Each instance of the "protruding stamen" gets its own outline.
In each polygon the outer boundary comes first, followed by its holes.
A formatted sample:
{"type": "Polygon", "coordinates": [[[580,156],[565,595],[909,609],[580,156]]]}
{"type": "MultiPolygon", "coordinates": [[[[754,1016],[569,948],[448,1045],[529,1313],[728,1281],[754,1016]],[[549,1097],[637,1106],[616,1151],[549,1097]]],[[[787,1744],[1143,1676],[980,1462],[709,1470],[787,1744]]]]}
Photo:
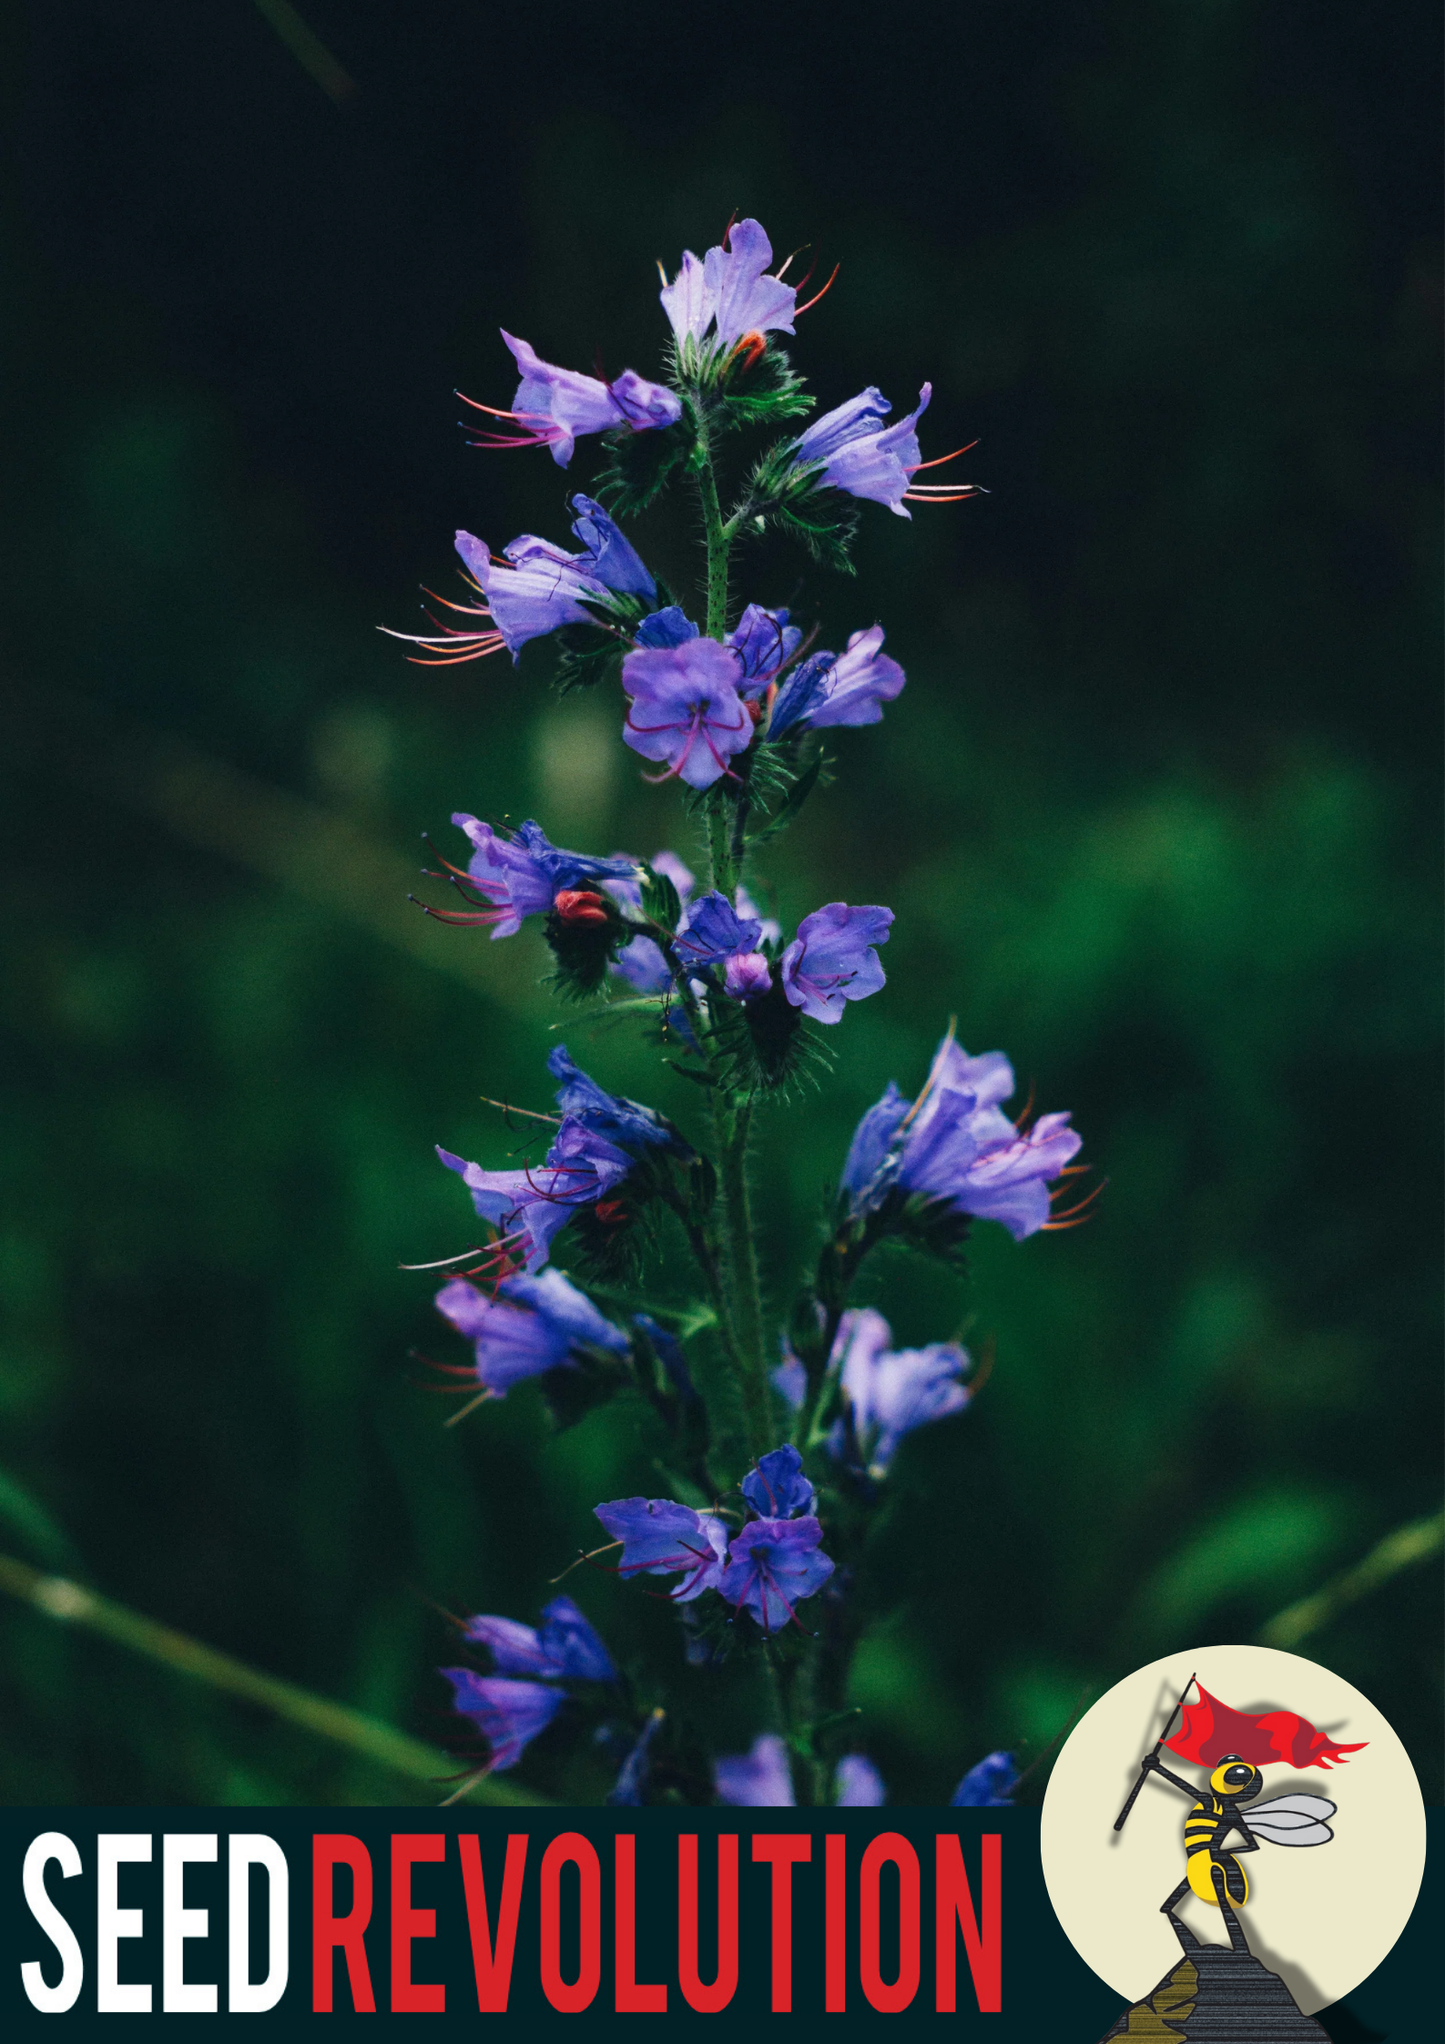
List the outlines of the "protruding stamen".
{"type": "Polygon", "coordinates": [[[839,273],[842,264],[835,264],[834,269],[827,281],[817,293],[802,305],[795,307],[794,314],[795,318],[814,307],[828,291],[839,273]]]}

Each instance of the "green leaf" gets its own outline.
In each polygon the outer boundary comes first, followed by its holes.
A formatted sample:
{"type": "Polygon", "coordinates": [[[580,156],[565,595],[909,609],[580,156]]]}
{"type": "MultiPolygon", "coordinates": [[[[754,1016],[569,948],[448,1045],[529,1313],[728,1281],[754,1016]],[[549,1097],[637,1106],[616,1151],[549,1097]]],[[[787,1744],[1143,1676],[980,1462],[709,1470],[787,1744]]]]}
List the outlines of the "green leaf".
{"type": "Polygon", "coordinates": [[[675,885],[666,875],[656,872],[650,865],[644,867],[641,889],[641,904],[644,915],[670,932],[674,931],[681,914],[681,903],[675,885]]]}
{"type": "Polygon", "coordinates": [[[808,415],[816,401],[809,395],[803,379],[794,371],[786,351],[771,341],[760,355],[744,367],[744,356],[735,351],[721,361],[715,415],[728,431],[747,425],[779,423],[808,415]]]}
{"type": "Polygon", "coordinates": [[[709,1509],[715,1500],[702,1487],[672,1469],[659,1458],[654,1458],[652,1466],[663,1480],[668,1493],[676,1501],[694,1510],[701,1511],[709,1509]]]}
{"type": "Polygon", "coordinates": [[[826,755],[820,751],[810,765],[791,783],[776,814],[757,829],[749,833],[747,841],[749,848],[766,843],[777,835],[793,821],[810,795],[818,785],[826,763],[826,755]]]}
{"type": "Polygon", "coordinates": [[[607,460],[595,488],[596,498],[615,514],[624,518],[644,511],[662,493],[688,456],[695,438],[695,428],[685,420],[671,427],[638,431],[625,430],[605,437],[607,460]]]}
{"type": "Polygon", "coordinates": [[[627,649],[626,642],[613,630],[591,625],[571,624],[563,627],[554,635],[559,657],[554,686],[564,695],[577,688],[592,688],[618,678],[622,658],[627,649]]]}

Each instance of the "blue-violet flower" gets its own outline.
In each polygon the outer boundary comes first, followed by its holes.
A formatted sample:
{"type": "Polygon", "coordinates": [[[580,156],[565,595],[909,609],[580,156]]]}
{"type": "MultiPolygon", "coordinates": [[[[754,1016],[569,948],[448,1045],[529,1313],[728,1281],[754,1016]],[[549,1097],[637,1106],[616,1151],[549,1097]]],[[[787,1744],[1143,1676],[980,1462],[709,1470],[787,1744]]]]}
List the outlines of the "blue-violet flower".
{"type": "Polygon", "coordinates": [[[564,1119],[542,1165],[492,1172],[438,1147],[441,1162],[461,1176],[469,1189],[478,1215],[501,1230],[501,1245],[520,1254],[529,1271],[536,1271],[547,1259],[552,1238],[580,1208],[597,1204],[629,1172],[633,1158],[571,1116],[564,1119]]]}
{"type": "Polygon", "coordinates": [[[679,960],[686,966],[699,967],[717,963],[737,953],[752,951],[762,936],[762,921],[756,918],[741,920],[737,911],[720,892],[713,890],[689,903],[678,925],[673,947],[679,960]]]}
{"type": "Polygon", "coordinates": [[[710,786],[728,769],[728,760],[751,744],[756,724],[737,691],[740,664],[731,649],[710,638],[695,638],[672,647],[636,649],[627,655],[622,664],[622,685],[630,699],[623,736],[626,743],[645,758],[663,763],[666,770],[659,778],[679,777],[697,790],[710,786]]]}
{"type": "Polygon", "coordinates": [[[399,635],[455,661],[480,657],[505,645],[516,660],[524,643],[569,625],[598,623],[597,610],[607,613],[613,595],[655,601],[656,585],[648,570],[607,512],[591,498],[578,493],[570,500],[577,514],[572,530],[583,546],[576,555],[536,535],[524,534],[505,547],[503,560],[494,559],[486,543],[462,529],[456,533],[456,550],[484,601],[482,605],[452,605],[457,612],[484,620],[486,629],[445,627],[439,636],[399,635]]]}
{"type": "Polygon", "coordinates": [[[731,224],[722,245],[710,248],[702,261],[686,250],[677,276],[659,294],[677,341],[691,340],[700,347],[709,339],[719,348],[730,348],[747,336],[777,330],[792,334],[797,291],[777,277],[763,274],[772,258],[771,244],[760,223],[750,218],[731,224]]]}
{"type": "Polygon", "coordinates": [[[563,1594],[542,1608],[543,1626],[538,1630],[502,1616],[479,1614],[466,1621],[462,1634],[469,1642],[490,1648],[497,1674],[614,1683],[617,1672],[606,1646],[575,1602],[563,1594]]]}
{"type": "Polygon", "coordinates": [[[946,1203],[960,1213],[1000,1221],[1019,1241],[1050,1223],[1049,1182],[1060,1176],[1083,1142],[1064,1112],[1044,1115],[1030,1126],[1012,1124],[998,1106],[1016,1090],[1010,1061],[999,1051],[971,1058],[949,1035],[940,1046],[919,1100],[911,1106],[892,1084],[859,1124],[842,1175],[841,1187],[855,1213],[869,1209],[892,1187],[946,1203]]]}
{"type": "Polygon", "coordinates": [[[792,1519],[763,1517],[751,1521],[731,1539],[726,1564],[716,1586],[724,1600],[749,1612],[765,1632],[774,1632],[796,1617],[795,1605],[818,1592],[834,1572],[834,1562],[819,1550],[823,1531],[816,1517],[809,1515],[792,1519]]]}
{"type": "Polygon", "coordinates": [[[838,726],[854,727],[881,722],[883,703],[894,700],[905,685],[906,675],[898,662],[880,652],[885,635],[881,624],[851,635],[843,655],[821,652],[802,663],[778,690],[769,720],[768,737],[776,738],[798,725],[816,729],[838,726]]]}
{"type": "Polygon", "coordinates": [[[815,484],[884,504],[900,516],[911,517],[904,500],[910,495],[913,472],[922,465],[916,426],[931,397],[931,384],[923,384],[917,409],[890,427],[883,424],[893,407],[874,386],[815,421],[793,444],[794,465],[824,464],[815,484]]]}
{"type": "Polygon", "coordinates": [[[786,1746],[779,1735],[764,1733],[757,1738],[747,1754],[717,1756],[713,1765],[714,1782],[719,1801],[737,1807],[793,1807],[795,1802],[786,1746]]]}
{"type": "Polygon", "coordinates": [[[838,901],[827,905],[802,919],[795,938],[782,953],[781,972],[784,994],[789,1003],[821,1023],[834,1024],[841,1019],[845,1003],[867,997],[885,985],[885,976],[875,946],[887,942],[894,913],[884,906],[851,907],[838,901]]]}
{"type": "Polygon", "coordinates": [[[1012,1753],[1000,1750],[988,1755],[965,1775],[950,1799],[950,1807],[996,1807],[1010,1805],[1012,1790],[1020,1777],[1012,1753]]]}
{"type": "Polygon", "coordinates": [[[435,1304],[444,1317],[473,1344],[478,1383],[499,1398],[515,1383],[559,1367],[572,1366],[588,1349],[621,1355],[630,1343],[559,1271],[547,1270],[539,1278],[518,1273],[501,1281],[495,1294],[484,1292],[464,1278],[453,1279],[436,1294],[435,1304]]]}
{"type": "Polygon", "coordinates": [[[727,1528],[715,1514],[697,1512],[672,1500],[635,1497],[598,1505],[594,1514],[614,1540],[624,1543],[619,1572],[623,1576],[683,1573],[686,1581],[669,1594],[673,1602],[689,1602],[718,1584],[727,1545],[727,1528]]]}
{"type": "Polygon", "coordinates": [[[489,1742],[492,1754],[489,1772],[499,1772],[514,1766],[531,1740],[546,1728],[566,1700],[564,1691],[537,1683],[494,1676],[481,1676],[466,1668],[445,1668],[440,1671],[453,1686],[455,1711],[469,1719],[489,1742]]]}
{"type": "Polygon", "coordinates": [[[786,1519],[812,1511],[815,1488],[802,1473],[802,1457],[794,1445],[786,1444],[761,1457],[756,1467],[742,1482],[740,1489],[749,1506],[761,1518],[786,1519]]]}
{"type": "Polygon", "coordinates": [[[658,1146],[680,1154],[691,1154],[690,1148],[673,1125],[653,1109],[629,1099],[609,1094],[576,1065],[565,1046],[557,1045],[548,1057],[548,1071],[562,1082],[554,1099],[565,1117],[577,1118],[585,1127],[634,1155],[658,1146]]]}
{"type": "Polygon", "coordinates": [[[466,876],[473,890],[493,906],[478,912],[440,912],[442,919],[478,926],[492,926],[493,941],[516,934],[527,916],[549,912],[559,893],[588,887],[598,881],[625,881],[637,872],[637,862],[628,855],[598,858],[552,846],[538,823],[526,820],[513,835],[497,829],[467,812],[456,812],[451,821],[468,836],[474,848],[466,876]]]}
{"type": "Polygon", "coordinates": [[[501,336],[514,357],[521,378],[510,413],[463,399],[474,408],[519,429],[514,432],[483,431],[474,444],[493,447],[550,445],[557,465],[567,467],[573,454],[576,436],[628,427],[635,431],[670,426],[681,417],[681,403],[676,394],[628,370],[610,383],[541,361],[530,344],[503,331],[501,336]]]}

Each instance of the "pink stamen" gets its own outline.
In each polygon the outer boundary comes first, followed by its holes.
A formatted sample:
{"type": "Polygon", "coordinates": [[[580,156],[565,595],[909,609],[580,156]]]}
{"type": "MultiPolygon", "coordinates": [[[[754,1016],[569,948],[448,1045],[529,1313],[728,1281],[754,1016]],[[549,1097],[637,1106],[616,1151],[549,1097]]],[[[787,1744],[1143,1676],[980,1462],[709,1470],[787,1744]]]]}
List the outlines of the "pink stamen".
{"type": "Polygon", "coordinates": [[[816,305],[831,287],[839,272],[842,264],[837,264],[824,286],[810,299],[802,305],[795,306],[794,317],[796,318],[816,305]]]}
{"type": "Polygon", "coordinates": [[[941,457],[937,457],[927,462],[920,462],[907,469],[905,473],[912,474],[917,473],[923,469],[944,464],[956,458],[979,444],[977,437],[974,442],[968,443],[951,453],[941,457]]]}

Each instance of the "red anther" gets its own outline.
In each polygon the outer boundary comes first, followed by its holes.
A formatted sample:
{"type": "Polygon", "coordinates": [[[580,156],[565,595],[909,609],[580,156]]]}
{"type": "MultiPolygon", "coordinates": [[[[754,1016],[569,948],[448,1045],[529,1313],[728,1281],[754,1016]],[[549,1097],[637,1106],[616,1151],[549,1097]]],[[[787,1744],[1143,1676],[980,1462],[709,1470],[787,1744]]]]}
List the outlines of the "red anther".
{"type": "Polygon", "coordinates": [[[744,701],[743,705],[755,727],[760,724],[765,714],[771,707],[771,699],[775,691],[770,688],[765,698],[744,701]]]}
{"type": "Polygon", "coordinates": [[[590,890],[560,890],[554,898],[553,908],[562,921],[572,923],[603,923],[609,919],[608,905],[601,894],[590,890]]]}
{"type": "Polygon", "coordinates": [[[732,359],[734,366],[741,372],[748,370],[765,353],[767,346],[766,336],[760,331],[752,330],[742,336],[735,346],[732,359]]]}
{"type": "Polygon", "coordinates": [[[597,1203],[594,1209],[595,1216],[599,1223],[608,1227],[620,1226],[628,1217],[625,1204],[617,1199],[597,1203]]]}

